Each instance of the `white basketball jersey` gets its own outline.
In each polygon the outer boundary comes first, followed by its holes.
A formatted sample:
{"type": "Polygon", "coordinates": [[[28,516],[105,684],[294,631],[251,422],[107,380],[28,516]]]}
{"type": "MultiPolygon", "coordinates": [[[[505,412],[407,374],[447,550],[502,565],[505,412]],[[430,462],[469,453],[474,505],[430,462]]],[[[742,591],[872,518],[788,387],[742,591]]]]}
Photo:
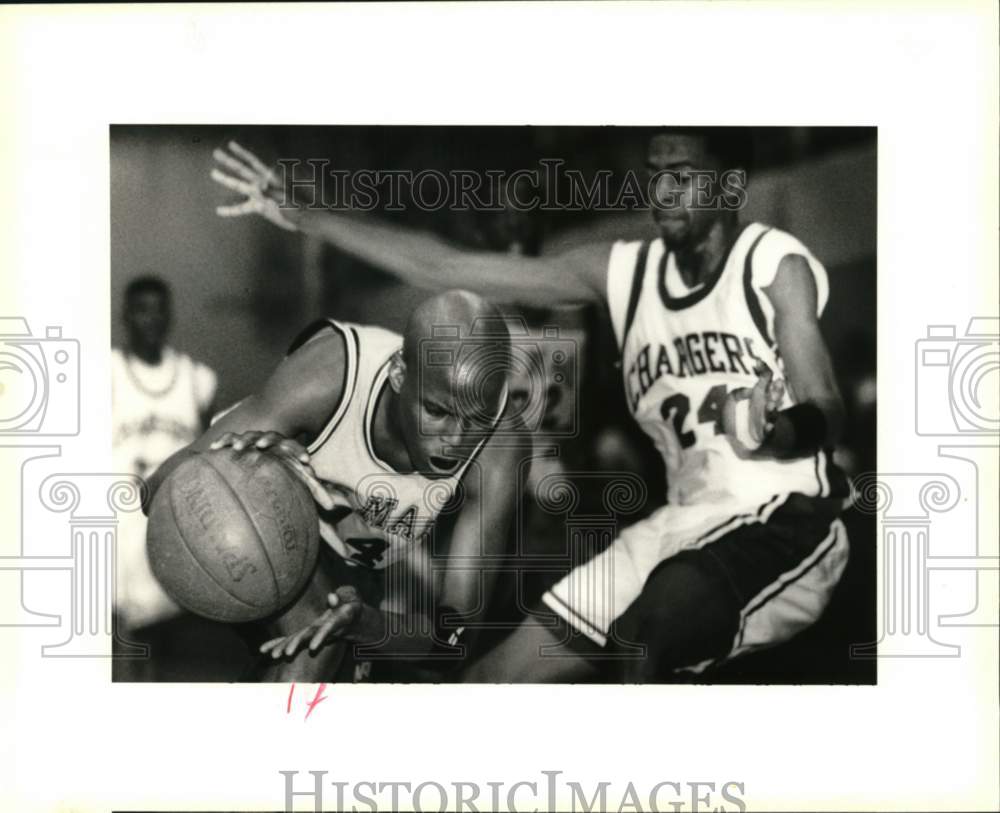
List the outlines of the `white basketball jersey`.
{"type": "MultiPolygon", "coordinates": [[[[755,222],[743,228],[714,283],[687,290],[672,256],[660,238],[649,243],[620,241],[613,246],[608,267],[608,301],[615,333],[622,352],[622,369],[626,394],[632,414],[662,454],[667,469],[668,503],[686,505],[736,498],[757,501],[784,492],[799,492],[811,496],[829,496],[832,472],[828,453],[822,450],[808,459],[782,460],[752,457],[721,432],[721,407],[729,391],[755,384],[754,362],[761,360],[783,379],[784,366],[774,338],[774,311],[763,289],[772,283],[782,257],[792,253],[805,258],[815,278],[820,314],[828,297],[826,269],[794,236],[755,222]]],[[[783,409],[797,402],[787,383],[783,409]]]]}
{"type": "MultiPolygon", "coordinates": [[[[146,477],[175,452],[195,440],[202,431],[201,414],[208,409],[215,395],[217,378],[211,369],[168,347],[159,365],[149,365],[117,348],[112,349],[112,444],[115,470],[146,477]]],[[[118,526],[120,579],[115,598],[116,607],[132,627],[141,627],[163,620],[181,612],[152,575],[146,553],[146,518],[140,511],[120,513],[118,526]]]]}
{"type": "Polygon", "coordinates": [[[149,365],[117,348],[112,349],[111,369],[112,379],[112,434],[113,454],[117,469],[143,476],[148,475],[177,450],[195,440],[202,431],[201,413],[208,408],[215,394],[216,376],[209,368],[168,347],[164,351],[160,365],[149,365]]]}
{"type": "Polygon", "coordinates": [[[398,473],[376,455],[372,435],[372,423],[377,404],[388,388],[388,373],[392,356],[402,349],[402,336],[381,328],[326,320],[306,331],[293,345],[292,351],[316,336],[335,329],[344,337],[346,351],[343,398],[328,422],[308,448],[313,468],[321,479],[335,486],[337,507],[321,514],[321,535],[349,563],[381,570],[403,557],[413,547],[424,542],[441,510],[450,502],[466,468],[485,443],[483,438],[465,463],[451,477],[431,479],[416,473],[398,473]]]}

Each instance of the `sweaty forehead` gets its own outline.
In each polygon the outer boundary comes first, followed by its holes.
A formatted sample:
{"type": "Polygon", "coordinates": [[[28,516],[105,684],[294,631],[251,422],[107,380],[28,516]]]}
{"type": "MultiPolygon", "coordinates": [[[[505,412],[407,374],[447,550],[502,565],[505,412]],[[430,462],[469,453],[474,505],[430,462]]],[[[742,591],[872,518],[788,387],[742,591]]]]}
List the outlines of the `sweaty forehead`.
{"type": "Polygon", "coordinates": [[[649,144],[648,157],[650,164],[657,166],[665,166],[687,164],[697,167],[709,163],[705,152],[703,139],[697,135],[675,134],[660,134],[652,137],[649,144]]]}

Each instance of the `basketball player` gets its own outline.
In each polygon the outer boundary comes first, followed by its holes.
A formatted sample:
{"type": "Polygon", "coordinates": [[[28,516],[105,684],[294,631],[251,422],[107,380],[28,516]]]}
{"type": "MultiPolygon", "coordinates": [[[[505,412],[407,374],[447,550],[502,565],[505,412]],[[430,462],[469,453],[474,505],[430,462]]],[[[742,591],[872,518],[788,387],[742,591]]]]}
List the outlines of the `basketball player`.
{"type": "Polygon", "coordinates": [[[317,573],[303,597],[271,625],[261,650],[274,660],[259,677],[266,680],[331,680],[363,677],[369,662],[361,657],[355,671],[345,642],[375,645],[375,658],[430,656],[437,671],[446,671],[473,642],[471,625],[486,609],[495,573],[487,568],[507,551],[518,489],[512,470],[524,454],[514,425],[500,426],[506,404],[510,345],[506,326],[498,311],[476,295],[452,290],[425,301],[412,313],[403,336],[380,328],[325,320],[306,330],[260,390],[220,415],[202,437],[162,466],[150,484],[151,494],[176,465],[191,454],[229,446],[240,453],[264,452],[280,458],[311,490],[320,511],[321,534],[332,550],[323,552],[317,573]],[[461,561],[461,568],[443,567],[449,557],[461,561]]]}
{"type": "Polygon", "coordinates": [[[760,223],[739,223],[737,208],[746,191],[741,139],[736,131],[683,129],[659,132],[650,139],[647,160],[654,187],[655,240],[584,245],[553,256],[534,259],[464,252],[428,235],[326,211],[286,208],[274,174],[237,144],[215,155],[229,174],[216,169],[212,177],[246,199],[217,209],[225,217],[257,212],[282,227],[321,236],[336,247],[416,285],[432,288],[455,283],[507,301],[543,303],[590,301],[608,307],[620,351],[625,390],[631,412],[662,454],[668,475],[667,504],[645,520],[626,529],[607,550],[578,566],[544,595],[544,603],[568,626],[557,631],[526,619],[514,633],[466,671],[467,680],[534,681],[581,679],[595,672],[593,654],[621,653],[627,680],[655,680],[678,670],[698,670],[735,655],[787,640],[820,617],[846,564],[848,547],[841,514],[850,489],[828,453],[842,422],[842,404],[818,320],[828,297],[825,268],[795,236],[760,223]]]}
{"type": "MultiPolygon", "coordinates": [[[[111,360],[112,392],[112,445],[116,470],[146,477],[177,450],[193,441],[207,427],[217,387],[217,378],[212,369],[167,345],[171,319],[171,294],[166,283],[155,276],[143,276],[130,281],[124,295],[123,319],[127,338],[122,348],[113,348],[111,360]]],[[[145,517],[136,512],[124,515],[119,529],[121,574],[115,600],[122,621],[134,631],[178,614],[179,610],[153,577],[145,552],[145,517]]],[[[144,633],[135,637],[145,639],[144,633]]]]}

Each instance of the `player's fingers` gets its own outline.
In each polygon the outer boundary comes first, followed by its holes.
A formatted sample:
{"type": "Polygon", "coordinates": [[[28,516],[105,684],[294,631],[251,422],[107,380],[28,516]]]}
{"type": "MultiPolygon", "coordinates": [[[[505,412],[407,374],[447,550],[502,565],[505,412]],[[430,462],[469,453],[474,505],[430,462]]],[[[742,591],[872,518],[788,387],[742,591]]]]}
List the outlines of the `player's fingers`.
{"type": "Polygon", "coordinates": [[[236,155],[247,163],[258,173],[262,176],[262,180],[270,182],[274,180],[274,176],[271,170],[251,152],[240,145],[236,142],[231,140],[228,145],[230,150],[236,155]]]}
{"type": "Polygon", "coordinates": [[[290,657],[297,651],[304,638],[311,634],[315,626],[311,624],[294,635],[283,648],[283,654],[290,657]]]}
{"type": "Polygon", "coordinates": [[[211,443],[209,449],[214,451],[222,448],[226,446],[231,445],[236,437],[235,433],[227,432],[211,443]]]}
{"type": "Polygon", "coordinates": [[[222,217],[234,217],[249,214],[254,214],[260,211],[260,203],[256,200],[250,199],[241,203],[229,205],[221,205],[216,207],[216,214],[222,217]]]}
{"type": "Polygon", "coordinates": [[[783,379],[777,379],[770,384],[768,391],[768,406],[769,410],[777,409],[780,405],[785,393],[785,383],[783,379]]]}
{"type": "Polygon", "coordinates": [[[265,449],[274,446],[279,446],[284,439],[284,436],[276,432],[269,431],[261,434],[259,438],[257,438],[254,444],[256,448],[265,449]]]}
{"type": "Polygon", "coordinates": [[[333,499],[325,487],[318,479],[311,467],[298,461],[297,459],[290,459],[289,463],[294,471],[298,474],[300,480],[306,485],[314,499],[324,510],[331,510],[334,505],[333,499]]]}
{"type": "Polygon", "coordinates": [[[262,433],[258,431],[248,431],[237,436],[233,441],[232,446],[235,451],[241,451],[249,446],[253,445],[262,433]]]}
{"type": "Polygon", "coordinates": [[[272,650],[285,640],[285,636],[280,636],[263,643],[259,648],[259,653],[265,654],[272,650]]]}
{"type": "Polygon", "coordinates": [[[315,633],[310,641],[309,646],[310,651],[316,651],[324,642],[327,637],[334,629],[338,623],[338,617],[336,613],[331,613],[330,618],[323,623],[315,633]]]}
{"type": "Polygon", "coordinates": [[[248,196],[252,196],[259,195],[260,189],[258,185],[239,180],[228,175],[216,168],[212,168],[210,175],[213,180],[227,188],[248,196]]]}
{"type": "Polygon", "coordinates": [[[283,437],[277,445],[283,452],[297,459],[304,464],[309,464],[311,459],[307,450],[304,446],[293,439],[283,437]]]}
{"type": "Polygon", "coordinates": [[[213,158],[229,170],[250,183],[259,183],[260,179],[246,166],[232,157],[221,149],[217,148],[213,152],[213,158]]]}

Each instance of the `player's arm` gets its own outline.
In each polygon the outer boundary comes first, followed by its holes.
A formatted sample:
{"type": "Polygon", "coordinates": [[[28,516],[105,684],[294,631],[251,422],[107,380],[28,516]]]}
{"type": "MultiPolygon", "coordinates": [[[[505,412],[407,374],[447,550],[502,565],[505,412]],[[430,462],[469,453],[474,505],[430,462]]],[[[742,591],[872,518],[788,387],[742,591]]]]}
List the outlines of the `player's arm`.
{"type": "Polygon", "coordinates": [[[217,149],[213,155],[222,168],[212,170],[212,178],[222,185],[246,197],[242,202],[216,207],[221,217],[259,214],[280,227],[317,236],[333,246],[412,285],[433,290],[464,288],[498,301],[538,306],[604,300],[609,243],[591,244],[548,257],[528,258],[459,249],[428,233],[367,217],[361,217],[325,210],[293,206],[291,194],[286,194],[276,173],[235,142],[229,142],[229,152],[217,149]]]}
{"type": "Polygon", "coordinates": [[[797,404],[776,414],[766,444],[768,449],[779,455],[811,454],[818,448],[832,445],[839,439],[844,420],[844,407],[835,376],[832,361],[820,328],[817,312],[818,293],[815,279],[804,256],[794,254],[783,257],[773,283],[763,290],[775,309],[774,330],[779,352],[784,362],[786,382],[797,404]]]}
{"type": "Polygon", "coordinates": [[[491,252],[469,251],[451,245],[432,234],[369,218],[351,217],[329,211],[301,210],[300,229],[306,233],[316,235],[340,250],[393,275],[407,284],[436,291],[462,287],[496,301],[534,306],[603,301],[610,244],[602,243],[584,245],[549,257],[532,258],[491,252]]]}
{"type": "MultiPolygon", "coordinates": [[[[392,567],[405,568],[407,572],[391,581],[412,592],[389,594],[379,608],[364,603],[355,588],[346,585],[328,596],[328,609],[307,626],[292,635],[274,638],[260,648],[274,658],[293,656],[304,645],[313,651],[336,639],[384,646],[389,652],[431,656],[452,638],[467,652],[474,639],[474,629],[468,628],[486,612],[495,582],[498,563],[509,550],[520,492],[513,472],[530,451],[530,439],[526,432],[522,439],[495,438],[488,442],[463,477],[462,502],[448,538],[435,540],[414,547],[406,560],[392,567]],[[422,616],[419,607],[427,607],[429,598],[436,599],[432,617],[422,616]],[[449,616],[460,617],[461,621],[442,623],[449,616]],[[446,556],[446,563],[432,561],[432,557],[446,556]],[[391,623],[394,615],[401,623],[391,623]]],[[[451,657],[430,661],[452,669],[461,665],[461,659],[451,657]]],[[[447,644],[441,654],[451,654],[447,644]]]]}
{"type": "Polygon", "coordinates": [[[252,447],[280,456],[306,484],[317,501],[326,508],[331,499],[317,480],[309,464],[309,455],[298,439],[311,437],[320,431],[342,397],[342,373],[346,360],[346,349],[343,338],[338,332],[321,335],[307,343],[281,362],[259,392],[246,398],[216,421],[195,441],[166,460],[147,481],[146,507],[169,473],[189,456],[229,445],[237,452],[252,447]]]}
{"type": "Polygon", "coordinates": [[[775,340],[784,363],[786,381],[774,381],[770,370],[759,370],[761,377],[753,390],[736,391],[730,395],[724,408],[723,423],[725,430],[746,448],[784,458],[810,456],[819,448],[831,445],[838,439],[843,425],[844,409],[829,353],[821,333],[817,313],[818,296],[815,279],[806,260],[800,255],[790,254],[781,259],[775,279],[764,291],[774,309],[775,340]],[[778,411],[785,387],[789,387],[796,403],[791,407],[778,411]]]}
{"type": "Polygon", "coordinates": [[[489,608],[500,566],[512,549],[517,531],[515,521],[522,496],[519,474],[523,462],[531,457],[531,438],[526,429],[521,434],[505,433],[503,437],[494,437],[485,446],[463,479],[464,501],[446,544],[447,561],[439,576],[436,626],[438,641],[453,638],[467,653],[474,642],[478,625],[489,608]],[[445,616],[455,616],[449,624],[445,616]]]}

